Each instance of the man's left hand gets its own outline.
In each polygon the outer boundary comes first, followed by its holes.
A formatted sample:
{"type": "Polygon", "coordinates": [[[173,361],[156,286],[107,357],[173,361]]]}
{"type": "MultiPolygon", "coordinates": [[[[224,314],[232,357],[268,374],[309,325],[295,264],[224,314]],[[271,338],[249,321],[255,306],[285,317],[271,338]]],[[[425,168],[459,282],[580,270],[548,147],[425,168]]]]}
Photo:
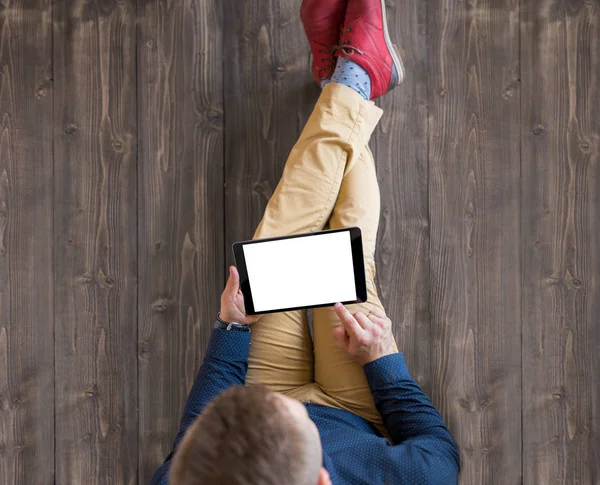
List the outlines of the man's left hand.
{"type": "Polygon", "coordinates": [[[230,266],[230,275],[225,288],[222,294],[221,299],[220,319],[227,322],[233,322],[249,325],[258,321],[264,315],[246,315],[243,294],[240,287],[239,278],[239,274],[235,266],[230,266]]]}

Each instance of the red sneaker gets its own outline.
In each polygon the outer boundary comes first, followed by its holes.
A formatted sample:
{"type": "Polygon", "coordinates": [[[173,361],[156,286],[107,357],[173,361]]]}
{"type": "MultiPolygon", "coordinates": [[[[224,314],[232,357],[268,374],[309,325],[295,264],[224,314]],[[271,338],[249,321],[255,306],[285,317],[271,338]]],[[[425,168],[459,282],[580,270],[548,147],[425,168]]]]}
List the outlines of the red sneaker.
{"type": "Polygon", "coordinates": [[[335,65],[335,59],[332,53],[333,47],[338,44],[341,30],[344,20],[348,0],[303,0],[300,11],[301,20],[311,48],[312,60],[312,73],[318,84],[332,76],[335,65]]]}
{"type": "Polygon", "coordinates": [[[347,8],[343,30],[339,44],[335,48],[335,57],[343,57],[356,63],[366,70],[370,77],[371,83],[371,100],[381,96],[400,84],[404,79],[404,68],[400,57],[390,40],[386,17],[385,0],[349,0],[347,8]]]}

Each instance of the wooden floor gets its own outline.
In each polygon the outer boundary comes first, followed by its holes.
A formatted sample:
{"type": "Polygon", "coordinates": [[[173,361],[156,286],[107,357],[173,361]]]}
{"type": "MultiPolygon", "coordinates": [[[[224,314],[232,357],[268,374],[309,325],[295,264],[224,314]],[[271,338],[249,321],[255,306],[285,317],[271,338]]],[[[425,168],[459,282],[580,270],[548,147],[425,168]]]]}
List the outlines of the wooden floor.
{"type": "MultiPolygon", "coordinates": [[[[308,73],[308,48],[299,19],[299,0],[68,0],[4,1],[0,7],[0,484],[145,484],[170,449],[188,389],[201,362],[223,289],[233,241],[250,238],[282,173],[286,158],[320,91],[308,73]]],[[[600,485],[600,0],[388,0],[388,21],[408,70],[405,84],[377,102],[386,111],[372,141],[381,188],[382,206],[377,255],[377,285],[412,373],[443,414],[462,452],[461,484],[600,485]]]]}

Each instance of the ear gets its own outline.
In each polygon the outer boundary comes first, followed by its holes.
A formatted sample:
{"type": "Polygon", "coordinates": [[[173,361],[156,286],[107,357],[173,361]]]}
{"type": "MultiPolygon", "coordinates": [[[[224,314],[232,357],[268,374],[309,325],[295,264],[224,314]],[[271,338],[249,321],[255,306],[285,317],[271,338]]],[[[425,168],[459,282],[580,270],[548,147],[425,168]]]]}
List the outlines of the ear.
{"type": "Polygon", "coordinates": [[[320,471],[318,480],[317,485],[332,485],[332,484],[329,473],[328,472],[323,466],[320,471]]]}

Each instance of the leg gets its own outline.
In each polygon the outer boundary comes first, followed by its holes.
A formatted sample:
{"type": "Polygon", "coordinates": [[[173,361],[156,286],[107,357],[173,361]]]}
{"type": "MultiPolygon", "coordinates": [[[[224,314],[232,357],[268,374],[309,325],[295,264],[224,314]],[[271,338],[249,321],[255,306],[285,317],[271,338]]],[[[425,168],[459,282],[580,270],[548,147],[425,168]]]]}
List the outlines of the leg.
{"type": "MultiPolygon", "coordinates": [[[[298,141],[291,151],[279,183],[265,210],[264,215],[253,237],[255,239],[321,231],[332,213],[342,182],[356,164],[383,112],[372,102],[366,101],[353,90],[340,84],[332,83],[325,87],[313,112],[298,141]]],[[[298,387],[308,385],[313,382],[313,349],[305,310],[264,315],[253,327],[247,378],[248,383],[261,382],[280,392],[291,393],[298,387]]]]}
{"type": "MultiPolygon", "coordinates": [[[[360,310],[366,314],[373,308],[385,312],[377,294],[375,283],[375,265],[374,258],[380,211],[380,194],[373,157],[370,149],[366,147],[354,167],[343,180],[337,201],[328,225],[332,228],[359,226],[362,232],[368,295],[368,301],[364,303],[348,305],[348,309],[352,314],[360,310]]],[[[362,368],[347,355],[338,349],[332,336],[332,329],[340,323],[333,307],[313,308],[314,349],[315,353],[315,380],[324,393],[335,399],[341,408],[349,410],[372,422],[381,429],[382,420],[374,405],[373,399],[362,368]]]]}

